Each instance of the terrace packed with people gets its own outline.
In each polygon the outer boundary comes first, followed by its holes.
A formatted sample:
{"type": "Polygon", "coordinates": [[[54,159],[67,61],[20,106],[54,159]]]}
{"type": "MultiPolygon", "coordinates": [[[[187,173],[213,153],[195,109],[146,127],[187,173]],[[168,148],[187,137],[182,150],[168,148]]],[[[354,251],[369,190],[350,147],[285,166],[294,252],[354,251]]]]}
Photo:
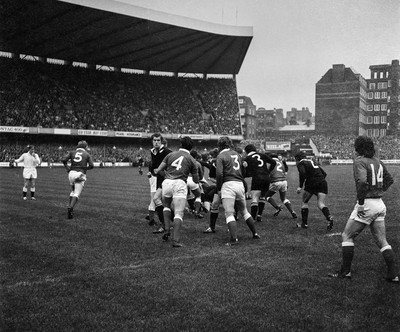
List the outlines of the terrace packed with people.
{"type": "Polygon", "coordinates": [[[138,132],[151,132],[193,134],[241,135],[236,82],[232,79],[210,78],[193,78],[158,76],[107,71],[29,61],[0,58],[0,90],[1,94],[0,105],[0,126],[12,126],[81,129],[138,132]]]}

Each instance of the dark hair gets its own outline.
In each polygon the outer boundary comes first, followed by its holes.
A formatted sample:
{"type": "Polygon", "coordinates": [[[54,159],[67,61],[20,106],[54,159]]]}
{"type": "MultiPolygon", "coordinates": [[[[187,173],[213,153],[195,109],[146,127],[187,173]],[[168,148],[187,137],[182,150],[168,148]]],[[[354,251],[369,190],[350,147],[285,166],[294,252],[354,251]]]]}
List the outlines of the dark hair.
{"type": "Polygon", "coordinates": [[[299,152],[295,155],[295,159],[299,161],[305,158],[306,158],[306,156],[305,152],[301,151],[299,152]]]}
{"type": "Polygon", "coordinates": [[[151,140],[153,140],[153,138],[157,137],[158,139],[158,136],[161,140],[162,143],[163,139],[163,136],[159,133],[155,133],[151,135],[151,140]]]}
{"type": "Polygon", "coordinates": [[[355,139],[354,146],[355,150],[360,156],[364,156],[365,157],[370,158],[374,157],[375,153],[374,143],[373,142],[371,138],[366,136],[360,136],[355,139]]]}
{"type": "Polygon", "coordinates": [[[188,136],[183,136],[185,137],[181,137],[180,141],[181,145],[181,148],[185,149],[190,151],[193,147],[193,143],[191,138],[188,136]]]}
{"type": "Polygon", "coordinates": [[[83,141],[79,141],[77,145],[77,148],[82,148],[86,149],[88,145],[86,141],[82,140],[83,141]]]}
{"type": "Polygon", "coordinates": [[[227,136],[223,136],[219,138],[218,143],[219,150],[225,150],[223,149],[231,148],[232,144],[232,143],[231,139],[227,136]]]}
{"type": "Polygon", "coordinates": [[[199,159],[199,155],[200,156],[198,152],[196,150],[192,150],[191,149],[190,154],[194,159],[199,159]]]}
{"type": "Polygon", "coordinates": [[[214,149],[210,151],[210,155],[212,158],[216,158],[217,157],[219,152],[218,148],[214,148],[214,149]]]}
{"type": "Polygon", "coordinates": [[[254,151],[255,153],[256,149],[255,145],[251,144],[249,144],[245,146],[245,149],[244,149],[247,154],[253,151],[254,151]]]}

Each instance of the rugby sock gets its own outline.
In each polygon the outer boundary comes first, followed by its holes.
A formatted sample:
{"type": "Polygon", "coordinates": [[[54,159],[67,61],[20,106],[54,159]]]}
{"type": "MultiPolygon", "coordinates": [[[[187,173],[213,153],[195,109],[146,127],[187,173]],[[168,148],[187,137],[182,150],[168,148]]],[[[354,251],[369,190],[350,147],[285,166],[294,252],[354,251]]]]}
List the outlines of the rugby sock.
{"type": "Polygon", "coordinates": [[[256,235],[256,230],[254,222],[254,219],[252,217],[248,217],[250,218],[246,219],[246,223],[249,228],[254,236],[255,233],[256,235]]]}
{"type": "Polygon", "coordinates": [[[325,206],[325,207],[322,208],[322,212],[328,221],[329,216],[330,218],[330,213],[329,208],[325,206]]]}
{"type": "Polygon", "coordinates": [[[196,214],[200,213],[201,205],[201,198],[199,197],[195,199],[194,202],[195,210],[196,214]]]}
{"type": "Polygon", "coordinates": [[[163,205],[160,205],[155,208],[155,209],[157,213],[157,214],[162,226],[163,227],[165,228],[164,218],[163,213],[163,209],[164,209],[163,205]]]}
{"type": "Polygon", "coordinates": [[[272,197],[268,197],[267,200],[275,209],[278,209],[279,207],[275,201],[272,197]]]}
{"type": "Polygon", "coordinates": [[[24,187],[23,190],[23,197],[26,197],[27,195],[27,188],[24,187]]]}
{"type": "Polygon", "coordinates": [[[174,218],[173,225],[173,238],[175,242],[180,242],[180,229],[182,225],[182,219],[178,218],[174,218]]]}
{"type": "Polygon", "coordinates": [[[233,216],[232,215],[232,220],[230,221],[227,220],[227,224],[229,231],[231,239],[231,241],[233,241],[237,239],[237,223],[233,216]]]}
{"type": "Polygon", "coordinates": [[[163,214],[164,218],[165,228],[164,228],[167,233],[169,233],[171,220],[171,209],[167,208],[164,208],[163,210],[163,214]]]}
{"type": "Polygon", "coordinates": [[[260,198],[260,200],[258,204],[258,215],[260,215],[261,216],[263,212],[265,205],[265,200],[260,198]]]}
{"type": "Polygon", "coordinates": [[[396,265],[395,259],[394,258],[394,254],[391,246],[389,245],[380,249],[381,252],[387,266],[388,270],[388,278],[392,278],[391,279],[397,276],[398,276],[398,271],[396,265]]]}
{"type": "Polygon", "coordinates": [[[255,219],[256,219],[258,211],[259,207],[258,209],[258,205],[257,203],[253,203],[251,204],[250,213],[254,220],[255,219]]]}
{"type": "Polygon", "coordinates": [[[284,204],[287,208],[290,213],[293,213],[293,209],[291,205],[291,202],[289,200],[285,200],[284,203],[284,204]]]}
{"type": "Polygon", "coordinates": [[[307,208],[302,208],[301,210],[302,222],[306,224],[307,224],[308,220],[308,215],[309,209],[307,208]]]}
{"type": "Polygon", "coordinates": [[[211,229],[214,230],[215,230],[216,222],[218,217],[218,213],[214,212],[211,212],[210,215],[210,224],[209,224],[211,229]]]}
{"type": "Polygon", "coordinates": [[[35,192],[35,188],[31,188],[30,193],[32,198],[33,196],[34,198],[35,192]]]}
{"type": "Polygon", "coordinates": [[[196,210],[195,205],[195,200],[194,198],[191,198],[187,199],[187,200],[189,207],[192,211],[195,210],[196,210]]]}
{"type": "Polygon", "coordinates": [[[354,255],[354,243],[352,242],[343,242],[342,245],[342,262],[341,273],[342,273],[346,274],[351,271],[351,266],[354,255]]]}

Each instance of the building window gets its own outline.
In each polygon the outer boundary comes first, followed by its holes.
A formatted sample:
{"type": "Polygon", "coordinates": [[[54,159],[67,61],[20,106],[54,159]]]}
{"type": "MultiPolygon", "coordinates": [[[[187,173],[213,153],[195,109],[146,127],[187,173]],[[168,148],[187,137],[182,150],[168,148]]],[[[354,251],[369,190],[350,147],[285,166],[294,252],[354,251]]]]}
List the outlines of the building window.
{"type": "Polygon", "coordinates": [[[373,92],[368,92],[368,99],[373,99],[373,92]]]}
{"type": "Polygon", "coordinates": [[[387,92],[383,91],[382,90],[381,97],[382,98],[387,98],[387,92]]]}
{"type": "Polygon", "coordinates": [[[375,88],[375,83],[370,83],[369,85],[369,89],[372,90],[376,89],[375,88]]]}
{"type": "Polygon", "coordinates": [[[386,129],[380,129],[380,135],[381,137],[386,136],[386,129]]]}
{"type": "Polygon", "coordinates": [[[379,120],[380,122],[380,117],[378,116],[374,116],[374,124],[379,124],[380,123],[379,120]]]}
{"type": "Polygon", "coordinates": [[[372,124],[373,122],[373,117],[372,116],[368,116],[367,119],[367,124],[372,124]]]}
{"type": "Polygon", "coordinates": [[[378,89],[386,89],[387,87],[387,82],[379,82],[378,85],[378,89]]]}
{"type": "Polygon", "coordinates": [[[381,111],[386,111],[387,109],[387,104],[381,104],[381,111]]]}
{"type": "Polygon", "coordinates": [[[388,80],[388,87],[391,87],[391,80],[388,80]]]}
{"type": "Polygon", "coordinates": [[[368,105],[367,107],[367,111],[373,111],[373,105],[368,105]]]}
{"type": "Polygon", "coordinates": [[[374,107],[374,111],[380,111],[380,104],[375,104],[374,107]]]}
{"type": "Polygon", "coordinates": [[[371,137],[373,133],[373,130],[371,129],[367,129],[367,136],[371,137]]]}
{"type": "Polygon", "coordinates": [[[378,129],[374,129],[374,133],[373,136],[375,137],[379,137],[379,134],[380,130],[378,129]]]}
{"type": "Polygon", "coordinates": [[[386,123],[386,116],[381,116],[381,123],[384,123],[382,124],[386,123]]]}
{"type": "Polygon", "coordinates": [[[380,92],[375,92],[374,97],[376,99],[380,99],[380,92]]]}

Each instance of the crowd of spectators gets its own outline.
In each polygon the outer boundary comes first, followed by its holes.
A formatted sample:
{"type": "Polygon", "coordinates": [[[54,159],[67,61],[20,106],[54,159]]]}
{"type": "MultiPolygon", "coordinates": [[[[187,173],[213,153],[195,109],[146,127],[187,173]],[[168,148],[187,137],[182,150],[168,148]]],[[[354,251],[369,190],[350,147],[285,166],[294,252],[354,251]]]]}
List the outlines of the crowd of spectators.
{"type": "Polygon", "coordinates": [[[236,83],[233,79],[168,77],[97,70],[70,66],[4,58],[0,58],[0,95],[0,126],[14,126],[103,130],[138,132],[150,132],[196,134],[241,135],[236,83]]]}
{"type": "MultiPolygon", "coordinates": [[[[315,135],[311,137],[319,152],[330,153],[333,159],[352,159],[355,157],[354,146],[354,141],[357,136],[349,135],[339,135],[335,136],[323,135],[315,135]]],[[[400,160],[400,138],[393,136],[385,136],[383,137],[373,137],[377,155],[384,160],[400,160]]]]}

